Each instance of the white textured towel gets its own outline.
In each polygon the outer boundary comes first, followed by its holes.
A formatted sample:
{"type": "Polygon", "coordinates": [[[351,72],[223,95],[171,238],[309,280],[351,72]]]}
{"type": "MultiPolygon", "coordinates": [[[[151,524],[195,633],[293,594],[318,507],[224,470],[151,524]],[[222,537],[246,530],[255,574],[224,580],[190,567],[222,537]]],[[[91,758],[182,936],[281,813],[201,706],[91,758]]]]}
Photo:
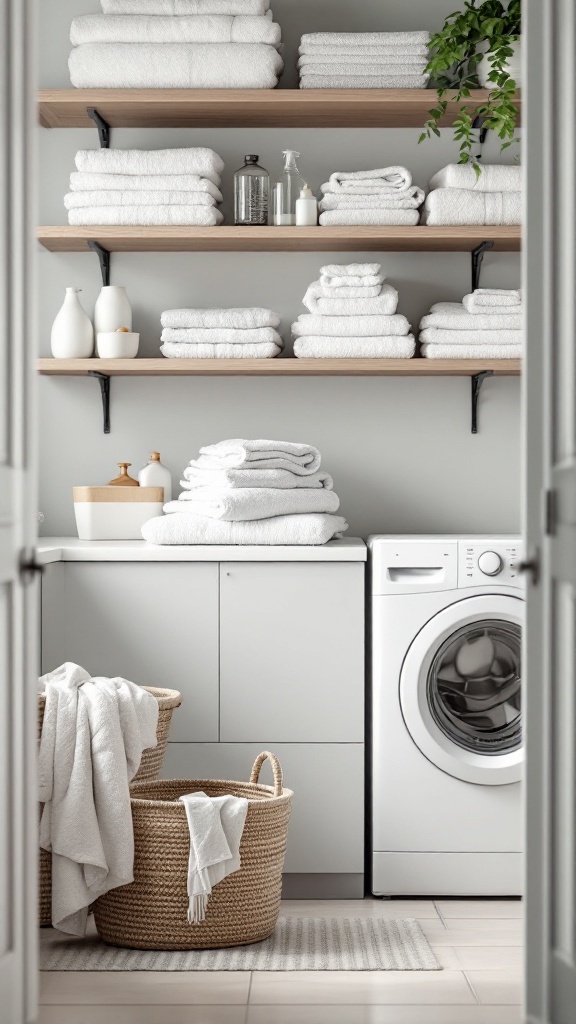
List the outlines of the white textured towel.
{"type": "MultiPolygon", "coordinates": [[[[318,488],[333,489],[333,479],[329,474],[319,470],[306,476],[300,476],[285,469],[210,469],[206,468],[200,469],[188,465],[183,473],[184,479],[180,481],[182,488],[193,491],[198,488],[216,488],[222,490],[242,488],[278,488],[282,489],[303,488],[318,488]]],[[[186,500],[187,495],[182,493],[179,500],[186,500]]]]}
{"type": "Polygon", "coordinates": [[[319,32],[304,34],[301,38],[301,48],[306,49],[318,46],[342,47],[363,46],[377,46],[384,45],[398,47],[402,49],[406,47],[423,45],[427,46],[430,40],[430,35],[428,31],[406,32],[319,32]]]}
{"type": "Polygon", "coordinates": [[[413,226],[419,223],[419,210],[403,209],[387,209],[368,207],[364,209],[337,209],[321,213],[319,217],[319,225],[324,226],[351,225],[404,225],[413,226]]]}
{"type": "Polygon", "coordinates": [[[491,345],[518,345],[523,343],[523,330],[481,330],[468,330],[447,329],[432,327],[426,327],[420,331],[419,338],[421,343],[439,344],[445,346],[453,344],[458,345],[468,344],[476,346],[491,345]]]}
{"type": "Polygon", "coordinates": [[[425,89],[430,77],[427,73],[423,75],[394,75],[390,73],[385,75],[321,75],[303,74],[300,79],[300,89],[425,89]]]}
{"type": "Polygon", "coordinates": [[[384,277],[378,274],[369,276],[358,277],[354,275],[346,276],[333,276],[321,274],[320,280],[320,284],[323,290],[326,295],[345,295],[351,287],[357,294],[360,289],[372,289],[374,286],[380,289],[384,281],[384,277]]]}
{"type": "Polygon", "coordinates": [[[165,342],[189,344],[255,344],[272,343],[281,347],[283,343],[281,337],[275,329],[270,327],[249,329],[219,328],[163,328],[160,341],[165,342]]]}
{"type": "Polygon", "coordinates": [[[101,149],[80,150],[76,153],[75,164],[79,172],[131,175],[194,175],[208,179],[218,186],[220,185],[220,176],[224,168],[224,162],[216,152],[208,148],[192,147],[157,150],[139,150],[101,149]]]}
{"type": "Polygon", "coordinates": [[[390,59],[366,58],[362,61],[349,62],[347,56],[339,57],[333,57],[332,61],[323,63],[313,58],[301,58],[299,63],[301,76],[339,76],[346,77],[350,75],[359,76],[366,76],[399,77],[424,75],[426,61],[419,59],[413,62],[402,59],[390,59]],[[303,65],[301,60],[307,60],[303,65]]]}
{"type": "Polygon", "coordinates": [[[522,217],[522,198],[520,192],[480,192],[449,188],[438,188],[428,194],[423,209],[423,223],[431,225],[520,225],[522,217]]]}
{"type": "Polygon", "coordinates": [[[266,16],[227,16],[219,15],[165,16],[92,14],[74,18],[71,25],[70,39],[72,44],[123,42],[132,43],[263,43],[277,47],[281,41],[281,27],[266,16]]]}
{"type": "Polygon", "coordinates": [[[189,898],[188,924],[201,924],[205,919],[207,905],[213,887],[241,867],[240,846],[248,808],[248,799],[227,795],[216,797],[209,797],[201,790],[178,797],[185,807],[190,838],[190,846],[187,882],[187,890],[189,898]]]}
{"type": "Polygon", "coordinates": [[[320,315],[336,316],[369,315],[391,315],[396,312],[398,301],[398,292],[393,286],[385,282],[376,296],[345,297],[334,298],[325,296],[319,281],[315,281],[308,288],[302,301],[304,306],[312,313],[320,315]]]}
{"type": "Polygon", "coordinates": [[[358,194],[340,194],[328,193],[320,200],[319,207],[320,213],[338,209],[388,209],[392,210],[407,209],[418,209],[424,200],[424,191],[414,188],[412,196],[404,198],[387,194],[372,193],[358,194]]]}
{"type": "Polygon", "coordinates": [[[302,314],[292,326],[292,334],[296,337],[313,336],[352,337],[374,337],[379,335],[390,336],[400,336],[408,334],[411,326],[405,316],[399,314],[391,315],[358,315],[334,316],[302,314]]]}
{"type": "Polygon", "coordinates": [[[207,194],[211,196],[220,204],[223,200],[223,196],[220,190],[212,181],[207,178],[196,175],[176,174],[119,174],[76,171],[70,174],[70,190],[84,192],[89,191],[115,192],[130,191],[149,191],[160,192],[166,190],[173,192],[185,192],[193,196],[197,194],[207,194]]]}
{"type": "Polygon", "coordinates": [[[272,343],[250,344],[216,343],[190,344],[164,342],[159,349],[166,358],[187,358],[210,359],[214,358],[235,359],[245,358],[249,359],[274,358],[281,353],[282,349],[279,345],[272,343]]]}
{"type": "Polygon", "coordinates": [[[299,56],[328,56],[333,58],[339,58],[343,56],[361,56],[381,58],[401,56],[407,56],[428,59],[428,46],[421,44],[404,44],[400,46],[396,43],[370,44],[363,44],[353,43],[339,46],[326,44],[302,45],[298,49],[299,56]]]}
{"type": "Polygon", "coordinates": [[[280,317],[274,312],[268,309],[259,307],[233,308],[182,308],[167,310],[161,314],[161,323],[163,327],[190,329],[194,328],[237,329],[253,329],[267,327],[277,328],[280,323],[280,317]]]}
{"type": "Polygon", "coordinates": [[[75,88],[116,88],[263,89],[273,89],[283,68],[283,60],[275,47],[255,43],[88,43],[72,49],[68,62],[71,82],[75,88]]]}
{"type": "Polygon", "coordinates": [[[143,750],[157,745],[158,701],[146,691],[122,678],[93,678],[77,664],[66,663],[39,679],[39,692],[45,693],[46,699],[38,762],[39,784],[38,798],[44,804],[40,828],[40,846],[52,853],[52,924],[73,935],[84,935],[89,906],[100,895],[133,880],[134,845],[130,804],[129,784],[139,767],[143,750]]]}
{"type": "Polygon", "coordinates": [[[186,16],[197,15],[265,15],[269,8],[270,0],[101,0],[102,11],[107,14],[152,15],[186,16]]]}
{"type": "Polygon", "coordinates": [[[522,168],[516,165],[480,164],[481,174],[477,176],[472,164],[449,164],[435,173],[429,181],[430,190],[444,188],[461,189],[469,191],[486,192],[520,192],[522,187],[522,168]]]}
{"type": "Polygon", "coordinates": [[[317,448],[310,444],[261,439],[228,439],[217,443],[201,447],[198,460],[190,460],[189,465],[195,468],[204,468],[285,469],[297,474],[306,476],[316,472],[320,468],[321,456],[317,448]]]}
{"type": "Polygon", "coordinates": [[[374,337],[343,337],[307,336],[296,339],[294,343],[294,355],[298,358],[411,358],[415,352],[415,340],[412,334],[402,337],[394,336],[386,337],[382,336],[374,337]]]}
{"type": "Polygon", "coordinates": [[[240,522],[228,522],[197,516],[192,516],[180,513],[153,518],[142,527],[142,534],[145,540],[155,545],[202,545],[206,544],[225,545],[320,545],[340,536],[349,528],[345,518],[336,515],[316,513],[281,516],[263,520],[240,522]]]}
{"type": "Polygon", "coordinates": [[[520,311],[522,307],[522,298],[520,290],[495,289],[477,289],[463,297],[462,304],[466,311],[473,314],[488,312],[513,312],[520,311]]]}
{"type": "Polygon", "coordinates": [[[360,52],[358,47],[355,51],[347,50],[333,50],[328,53],[319,53],[313,50],[300,56],[297,63],[298,69],[306,69],[306,73],[325,73],[327,67],[331,73],[338,73],[343,67],[346,73],[350,73],[350,69],[357,68],[359,74],[372,73],[386,73],[387,68],[409,68],[411,73],[416,67],[419,73],[423,72],[427,62],[427,56],[406,54],[396,48],[387,54],[374,50],[368,54],[360,52]],[[370,67],[373,71],[367,72],[365,67],[370,67]]]}
{"type": "Polygon", "coordinates": [[[225,521],[235,521],[260,520],[282,515],[336,512],[340,504],[339,498],[333,490],[320,488],[297,488],[287,489],[254,487],[223,490],[209,487],[202,487],[188,491],[177,500],[167,503],[164,507],[165,514],[182,513],[202,516],[225,521]]]}
{"type": "Polygon", "coordinates": [[[180,225],[201,226],[215,226],[222,223],[224,215],[217,209],[212,207],[168,205],[164,206],[134,206],[84,207],[68,210],[69,225],[135,225],[158,226],[180,225]]]}
{"type": "Polygon", "coordinates": [[[433,344],[422,344],[420,354],[426,358],[461,359],[517,359],[522,358],[524,349],[522,345],[473,345],[461,344],[457,345],[433,344]]]}
{"type": "Polygon", "coordinates": [[[377,263],[353,263],[355,264],[342,265],[334,264],[321,267],[320,272],[322,276],[337,278],[347,277],[364,278],[379,275],[381,270],[381,265],[377,263]]]}
{"type": "Polygon", "coordinates": [[[213,207],[217,204],[215,198],[206,192],[197,192],[133,190],[119,191],[97,190],[99,191],[73,191],[65,195],[64,202],[66,209],[76,209],[85,207],[138,206],[148,207],[155,206],[177,205],[182,207],[192,206],[213,207]]]}
{"type": "Polygon", "coordinates": [[[419,328],[446,328],[459,331],[465,330],[522,330],[522,315],[505,308],[496,314],[484,313],[471,314],[466,311],[461,303],[451,302],[439,302],[432,305],[430,313],[422,318],[419,328]]]}
{"type": "Polygon", "coordinates": [[[342,286],[338,288],[327,288],[322,284],[321,279],[310,285],[306,294],[308,295],[311,289],[314,293],[327,298],[350,299],[361,299],[374,298],[380,295],[385,285],[381,284],[368,286],[363,286],[360,282],[356,285],[352,285],[342,286]]]}

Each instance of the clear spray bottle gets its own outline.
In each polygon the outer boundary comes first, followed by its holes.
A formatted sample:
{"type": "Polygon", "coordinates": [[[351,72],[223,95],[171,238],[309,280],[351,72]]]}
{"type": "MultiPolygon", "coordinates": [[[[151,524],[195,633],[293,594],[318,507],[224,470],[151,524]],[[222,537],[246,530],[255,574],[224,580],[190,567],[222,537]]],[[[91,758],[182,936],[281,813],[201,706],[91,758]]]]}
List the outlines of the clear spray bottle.
{"type": "Polygon", "coordinates": [[[274,218],[275,224],[288,225],[294,225],[296,221],[295,210],[296,202],[301,190],[305,185],[304,179],[300,174],[295,160],[300,156],[299,152],[288,150],[283,152],[285,162],[280,183],[282,187],[276,191],[275,214],[274,218]]]}

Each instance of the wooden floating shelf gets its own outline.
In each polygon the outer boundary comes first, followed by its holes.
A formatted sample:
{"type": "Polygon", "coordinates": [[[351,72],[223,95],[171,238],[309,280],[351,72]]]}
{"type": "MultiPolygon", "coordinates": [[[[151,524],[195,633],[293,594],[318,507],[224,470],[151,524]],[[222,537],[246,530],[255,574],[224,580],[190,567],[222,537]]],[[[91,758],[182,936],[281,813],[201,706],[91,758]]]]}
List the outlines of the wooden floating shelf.
{"type": "Polygon", "coordinates": [[[399,376],[409,377],[471,376],[488,371],[499,376],[518,376],[521,372],[521,360],[469,360],[451,359],[433,360],[421,358],[405,359],[299,359],[286,357],[273,359],[171,359],[163,358],[111,359],[65,359],[43,358],[38,361],[38,370],[41,375],[82,376],[95,372],[109,376],[160,377],[183,376],[399,376]]]}
{"type": "Polygon", "coordinates": [[[442,227],[415,226],[411,227],[370,226],[324,227],[238,227],[234,226],[204,227],[177,226],[159,227],[73,226],[63,225],[38,227],[38,241],[51,252],[88,252],[88,240],[95,240],[110,252],[285,252],[398,251],[469,252],[487,238],[494,242],[493,251],[517,252],[521,246],[521,227],[492,227],[488,226],[442,227]]]}
{"type": "MultiPolygon", "coordinates": [[[[85,109],[93,106],[110,127],[178,128],[183,127],[249,127],[378,128],[421,127],[436,101],[435,90],[309,90],[287,89],[261,90],[109,89],[40,90],[39,97],[39,119],[42,126],[49,128],[94,127],[85,109]]],[[[451,127],[463,104],[449,101],[446,115],[440,125],[451,127]]],[[[487,90],[477,90],[464,103],[476,104],[487,100],[487,90]]]]}

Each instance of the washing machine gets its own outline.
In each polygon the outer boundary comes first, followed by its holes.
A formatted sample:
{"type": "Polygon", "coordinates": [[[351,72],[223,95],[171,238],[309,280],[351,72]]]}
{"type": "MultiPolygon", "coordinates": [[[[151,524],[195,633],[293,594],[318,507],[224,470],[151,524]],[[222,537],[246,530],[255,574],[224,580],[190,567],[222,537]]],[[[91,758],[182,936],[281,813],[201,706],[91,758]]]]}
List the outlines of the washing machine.
{"type": "Polygon", "coordinates": [[[521,703],[521,634],[523,618],[523,578],[518,571],[522,548],[518,537],[374,536],[369,539],[371,571],[372,845],[372,890],[375,895],[520,895],[522,891],[522,819],[521,786],[523,759],[521,703]]]}

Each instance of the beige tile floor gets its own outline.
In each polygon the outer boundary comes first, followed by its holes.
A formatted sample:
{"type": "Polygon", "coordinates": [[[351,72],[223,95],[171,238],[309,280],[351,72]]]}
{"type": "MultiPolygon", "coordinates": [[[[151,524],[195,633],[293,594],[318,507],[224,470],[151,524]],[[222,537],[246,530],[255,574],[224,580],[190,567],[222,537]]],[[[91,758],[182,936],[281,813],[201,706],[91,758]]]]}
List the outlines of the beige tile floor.
{"type": "Polygon", "coordinates": [[[415,917],[420,923],[443,968],[441,972],[199,972],[189,973],[54,972],[41,974],[39,1024],[521,1024],[522,972],[522,907],[519,901],[483,900],[367,900],[359,901],[291,901],[283,904],[284,915],[415,917]]]}

